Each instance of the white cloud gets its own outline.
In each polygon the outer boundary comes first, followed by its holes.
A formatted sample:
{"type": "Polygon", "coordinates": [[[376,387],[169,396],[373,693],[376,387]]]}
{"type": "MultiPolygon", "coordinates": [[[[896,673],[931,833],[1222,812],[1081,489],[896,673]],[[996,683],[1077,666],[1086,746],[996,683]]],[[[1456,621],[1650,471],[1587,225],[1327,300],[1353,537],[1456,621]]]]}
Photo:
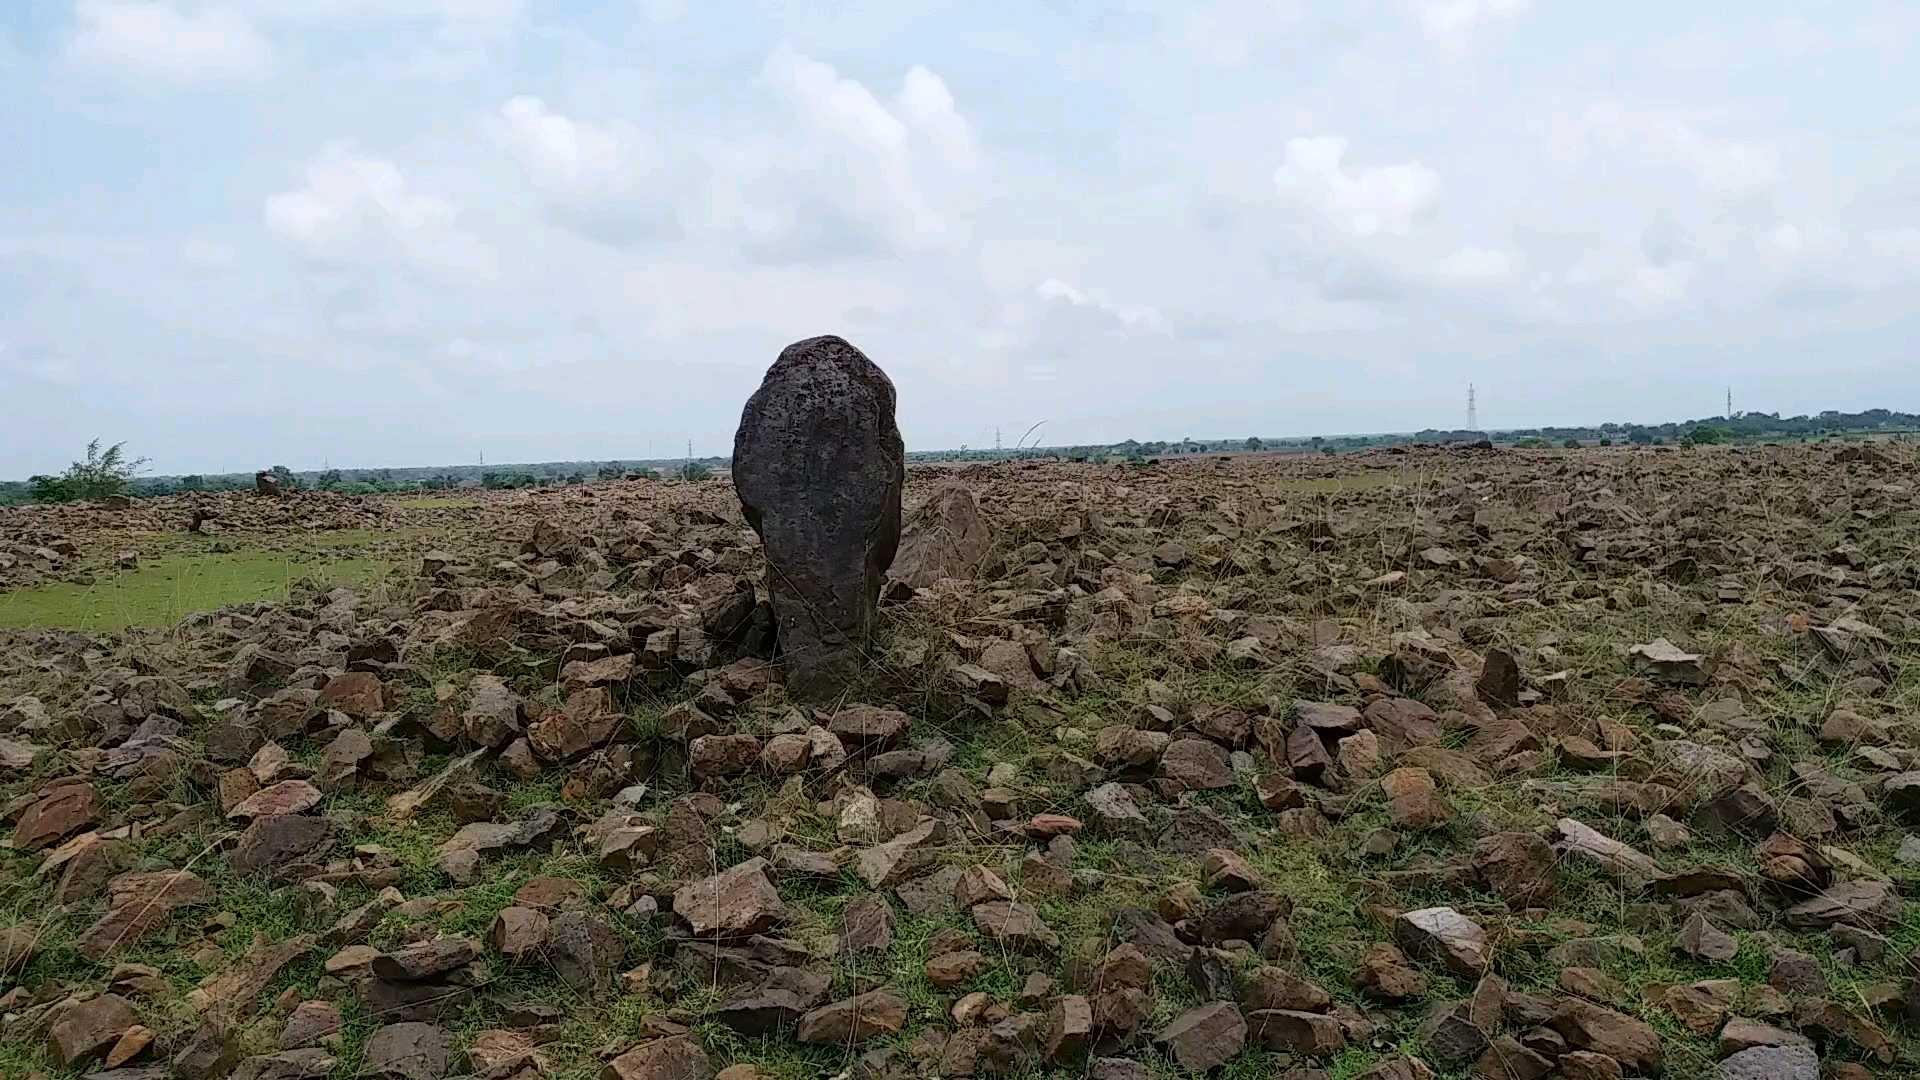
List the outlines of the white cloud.
{"type": "Polygon", "coordinates": [[[545,195],[566,199],[595,198],[628,191],[640,166],[632,146],[613,130],[558,114],[537,97],[517,96],[501,106],[496,130],[502,142],[532,182],[545,195]]]}
{"type": "Polygon", "coordinates": [[[1189,6],[1185,23],[1179,27],[1179,39],[1184,46],[1207,63],[1235,67],[1248,63],[1261,51],[1297,40],[1307,16],[1306,0],[1215,0],[1210,3],[1189,6]]]}
{"type": "Polygon", "coordinates": [[[1865,238],[1868,249],[1877,256],[1896,262],[1920,268],[1920,227],[1900,227],[1902,228],[1873,230],[1867,233],[1865,238]]]}
{"type": "Polygon", "coordinates": [[[1440,186],[1439,174],[1418,161],[1379,167],[1348,169],[1344,164],[1349,141],[1336,135],[1292,138],[1286,144],[1284,163],[1274,172],[1274,183],[1282,199],[1327,220],[1347,232],[1364,237],[1383,233],[1404,235],[1437,205],[1440,186]]]}
{"type": "Polygon", "coordinates": [[[307,259],[327,264],[348,264],[380,261],[396,255],[412,263],[450,273],[487,277],[495,271],[494,255],[485,245],[459,228],[456,208],[447,200],[414,191],[402,171],[391,161],[359,152],[347,143],[331,144],[307,167],[304,186],[267,198],[263,218],[270,232],[307,259]]]}
{"type": "Polygon", "coordinates": [[[1099,289],[1083,289],[1055,278],[1048,278],[1035,288],[1037,295],[1046,300],[1061,302],[1077,308],[1087,308],[1104,314],[1116,320],[1124,329],[1163,334],[1170,332],[1168,322],[1161,312],[1151,306],[1123,305],[1114,301],[1099,289]]]}
{"type": "Polygon", "coordinates": [[[1741,195],[1771,189],[1782,179],[1780,155],[1775,146],[1707,134],[1687,115],[1667,110],[1633,108],[1613,100],[1594,104],[1576,119],[1558,118],[1552,142],[1563,160],[1582,163],[1599,154],[1637,156],[1641,159],[1675,166],[1691,176],[1704,189],[1720,195],[1741,195]]]}
{"type": "Polygon", "coordinates": [[[1498,281],[1509,277],[1517,267],[1514,257],[1506,251],[1475,246],[1465,246],[1456,250],[1434,263],[1434,271],[1441,279],[1466,283],[1480,283],[1498,281]]]}
{"type": "Polygon", "coordinates": [[[1480,26],[1499,20],[1515,18],[1529,9],[1531,0],[1421,0],[1416,9],[1423,28],[1430,38],[1450,48],[1461,47],[1480,26]]]}
{"type": "Polygon", "coordinates": [[[228,8],[212,7],[186,12],[163,0],[80,0],[75,9],[76,27],[68,54],[80,62],[183,82],[251,77],[263,74],[273,63],[270,43],[243,14],[228,8]]]}
{"type": "Polygon", "coordinates": [[[342,24],[356,22],[410,20],[429,20],[451,24],[485,27],[505,26],[518,19],[526,7],[526,0],[227,0],[229,6],[247,11],[262,19],[291,22],[342,24]]]}
{"type": "Polygon", "coordinates": [[[732,168],[718,202],[731,205],[720,210],[770,251],[782,252],[795,241],[814,247],[913,249],[955,247],[966,237],[970,184],[965,178],[980,164],[971,125],[959,112],[943,79],[923,66],[911,68],[891,106],[858,81],[842,75],[833,67],[783,46],[772,52],[763,67],[763,77],[800,125],[763,134],[751,151],[723,150],[732,168]]]}
{"type": "Polygon", "coordinates": [[[910,129],[924,135],[945,162],[957,168],[970,169],[977,164],[977,151],[970,125],[956,110],[954,99],[942,79],[925,67],[917,65],[908,71],[897,99],[897,109],[910,129]]]}

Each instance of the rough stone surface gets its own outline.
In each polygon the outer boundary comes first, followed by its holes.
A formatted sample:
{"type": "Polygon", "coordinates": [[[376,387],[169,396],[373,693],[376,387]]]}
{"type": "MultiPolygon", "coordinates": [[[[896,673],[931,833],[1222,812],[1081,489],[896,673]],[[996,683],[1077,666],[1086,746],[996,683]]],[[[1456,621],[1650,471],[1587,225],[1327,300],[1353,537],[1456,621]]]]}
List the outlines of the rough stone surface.
{"type": "Polygon", "coordinates": [[[364,1045],[361,1075],[384,1080],[439,1080],[448,1075],[448,1068],[454,1047],[452,1034],[437,1025],[415,1022],[388,1024],[374,1032],[364,1045]]]}
{"type": "Polygon", "coordinates": [[[680,889],[673,894],[673,911],[686,921],[694,934],[701,937],[736,937],[760,933],[779,923],[786,916],[785,908],[777,891],[767,876],[767,860],[755,858],[680,889]]]}
{"type": "Polygon", "coordinates": [[[872,1038],[897,1032],[904,1026],[907,1016],[907,1003],[890,988],[868,992],[812,1010],[800,1019],[795,1035],[801,1042],[824,1044],[855,1045],[872,1038]]]}
{"type": "Polygon", "coordinates": [[[950,482],[942,483],[905,521],[897,554],[888,576],[913,588],[928,588],[944,578],[972,579],[992,545],[992,534],[982,515],[977,497],[967,485],[950,482]]]}
{"type": "Polygon", "coordinates": [[[1403,913],[1395,923],[1397,940],[1409,954],[1435,956],[1456,974],[1467,977],[1477,977],[1485,973],[1490,962],[1490,947],[1485,931],[1476,923],[1451,908],[1439,907],[1403,913]]]}
{"type": "Polygon", "coordinates": [[[641,1044],[611,1060],[601,1072],[601,1080],[711,1080],[715,1070],[704,1048],[690,1036],[674,1036],[641,1044]]]}
{"type": "Polygon", "coordinates": [[[54,1058],[64,1066],[79,1065],[105,1054],[135,1022],[135,1015],[130,1003],[123,997],[109,994],[99,996],[66,1009],[48,1029],[47,1045],[54,1058]]]}
{"type": "Polygon", "coordinates": [[[1770,1046],[1746,1049],[1724,1058],[1717,1066],[1716,1080],[1820,1080],[1819,1058],[1810,1046],[1770,1046]]]}
{"type": "Polygon", "coordinates": [[[884,576],[893,562],[900,540],[904,470],[903,444],[895,421],[895,390],[886,375],[855,347],[836,336],[802,340],[785,348],[745,406],[733,449],[733,480],[747,521],[762,537],[769,570],[768,583],[790,693],[804,700],[837,695],[860,670],[884,576]]]}
{"type": "Polygon", "coordinates": [[[1178,1016],[1154,1040],[1167,1047],[1169,1054],[1180,1067],[1194,1073],[1203,1073],[1224,1064],[1238,1055],[1245,1044],[1248,1030],[1246,1022],[1235,1005],[1224,1002],[1215,1002],[1190,1009],[1178,1016]]]}

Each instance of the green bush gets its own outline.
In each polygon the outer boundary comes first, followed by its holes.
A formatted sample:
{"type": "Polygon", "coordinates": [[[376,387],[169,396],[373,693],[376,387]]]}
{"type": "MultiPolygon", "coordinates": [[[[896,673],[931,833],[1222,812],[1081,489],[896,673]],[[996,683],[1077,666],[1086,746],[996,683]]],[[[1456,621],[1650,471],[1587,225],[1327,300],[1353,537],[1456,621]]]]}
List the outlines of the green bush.
{"type": "Polygon", "coordinates": [[[37,475],[29,478],[30,496],[34,501],[50,503],[101,499],[126,494],[135,474],[148,462],[146,458],[127,459],[122,442],[102,450],[100,439],[96,438],[87,445],[85,460],[76,461],[60,476],[37,475]]]}

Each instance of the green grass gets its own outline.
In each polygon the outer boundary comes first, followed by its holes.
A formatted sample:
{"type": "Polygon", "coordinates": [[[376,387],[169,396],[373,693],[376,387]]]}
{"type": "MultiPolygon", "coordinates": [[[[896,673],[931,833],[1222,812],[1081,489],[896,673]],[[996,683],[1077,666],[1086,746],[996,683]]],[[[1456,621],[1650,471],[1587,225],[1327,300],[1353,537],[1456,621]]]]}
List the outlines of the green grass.
{"type": "MultiPolygon", "coordinates": [[[[304,577],[336,584],[359,584],[375,579],[391,566],[379,558],[349,556],[301,560],[284,551],[243,550],[226,552],[178,552],[146,560],[135,570],[121,572],[103,571],[93,584],[59,583],[0,595],[0,628],[48,627],[100,631],[169,626],[194,613],[246,602],[287,598],[291,582],[304,577]]],[[[319,546],[334,547],[351,545],[337,540],[319,546]]]]}

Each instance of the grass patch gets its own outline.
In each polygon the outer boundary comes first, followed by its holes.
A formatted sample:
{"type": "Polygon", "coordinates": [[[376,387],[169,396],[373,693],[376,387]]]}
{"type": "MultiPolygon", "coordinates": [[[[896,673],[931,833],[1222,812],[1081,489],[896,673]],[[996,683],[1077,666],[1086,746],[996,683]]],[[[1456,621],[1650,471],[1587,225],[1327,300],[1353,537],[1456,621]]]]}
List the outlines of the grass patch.
{"type": "Polygon", "coordinates": [[[390,568],[390,562],[368,557],[300,558],[286,551],[243,550],[220,553],[173,553],[146,561],[136,569],[107,576],[91,584],[59,583],[0,595],[0,628],[48,627],[98,631],[170,626],[190,614],[253,601],[287,599],[292,582],[306,577],[332,584],[359,584],[375,579],[390,568]]]}

